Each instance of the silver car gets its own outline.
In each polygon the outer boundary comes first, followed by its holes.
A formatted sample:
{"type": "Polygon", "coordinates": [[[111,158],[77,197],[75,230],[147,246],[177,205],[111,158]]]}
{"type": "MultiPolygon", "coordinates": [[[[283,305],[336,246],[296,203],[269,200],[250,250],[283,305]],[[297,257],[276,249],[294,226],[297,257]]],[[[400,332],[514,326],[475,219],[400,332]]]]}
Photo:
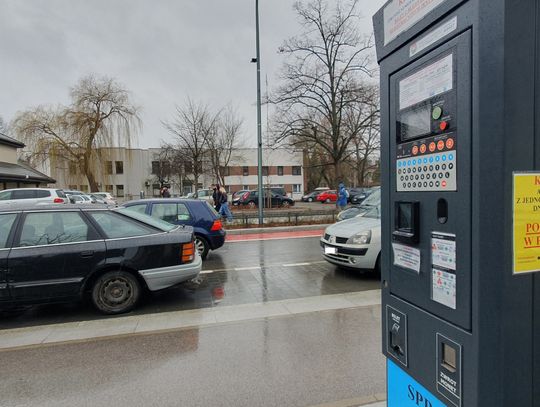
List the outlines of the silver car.
{"type": "Polygon", "coordinates": [[[8,189],[0,192],[0,205],[15,203],[34,204],[52,204],[50,203],[64,204],[68,202],[67,196],[62,189],[50,188],[18,188],[16,189],[8,189]]]}

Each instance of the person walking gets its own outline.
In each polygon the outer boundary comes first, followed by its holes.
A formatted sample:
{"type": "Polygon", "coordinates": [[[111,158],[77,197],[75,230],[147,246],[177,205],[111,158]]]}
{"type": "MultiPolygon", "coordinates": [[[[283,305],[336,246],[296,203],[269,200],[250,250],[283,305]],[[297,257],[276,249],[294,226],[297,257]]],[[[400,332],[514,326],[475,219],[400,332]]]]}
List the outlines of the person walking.
{"type": "Polygon", "coordinates": [[[337,206],[339,210],[342,210],[346,208],[348,196],[349,194],[345,187],[343,182],[340,182],[339,185],[338,195],[337,206]]]}
{"type": "Polygon", "coordinates": [[[233,216],[229,208],[228,204],[228,200],[227,193],[223,186],[219,187],[220,201],[221,206],[220,207],[219,213],[222,217],[226,217],[228,222],[232,221],[233,220],[233,216]]]}
{"type": "Polygon", "coordinates": [[[220,193],[219,188],[220,190],[220,186],[219,184],[211,186],[213,190],[212,197],[213,201],[215,210],[219,213],[220,212],[221,204],[221,200],[220,193]]]}

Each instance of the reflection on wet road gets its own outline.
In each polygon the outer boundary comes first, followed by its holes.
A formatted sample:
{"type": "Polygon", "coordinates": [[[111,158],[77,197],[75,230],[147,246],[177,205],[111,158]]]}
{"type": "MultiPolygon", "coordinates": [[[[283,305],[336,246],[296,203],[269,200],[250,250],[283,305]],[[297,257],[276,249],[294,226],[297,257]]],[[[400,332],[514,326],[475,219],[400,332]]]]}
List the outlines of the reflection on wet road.
{"type": "MultiPolygon", "coordinates": [[[[204,271],[196,281],[163,291],[146,295],[132,314],[143,314],[263,302],[376,289],[380,287],[378,277],[372,274],[355,271],[343,271],[321,260],[318,237],[312,238],[258,241],[226,244],[223,248],[210,253],[203,266],[204,271]]],[[[89,304],[59,304],[33,307],[20,315],[11,315],[0,320],[0,328],[9,328],[105,318],[95,312],[89,304]]]]}

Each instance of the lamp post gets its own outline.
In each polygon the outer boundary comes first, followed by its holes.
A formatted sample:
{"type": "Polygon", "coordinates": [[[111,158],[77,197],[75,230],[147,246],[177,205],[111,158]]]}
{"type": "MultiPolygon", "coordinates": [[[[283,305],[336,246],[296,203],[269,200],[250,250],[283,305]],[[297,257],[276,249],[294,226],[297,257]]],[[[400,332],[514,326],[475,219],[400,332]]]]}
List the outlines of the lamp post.
{"type": "Polygon", "coordinates": [[[257,135],[258,157],[258,215],[259,225],[263,225],[263,195],[262,172],[262,136],[261,127],[262,129],[261,120],[261,98],[260,75],[260,56],[259,33],[259,1],[255,0],[256,28],[256,58],[252,58],[251,62],[256,62],[257,66],[257,135]]]}

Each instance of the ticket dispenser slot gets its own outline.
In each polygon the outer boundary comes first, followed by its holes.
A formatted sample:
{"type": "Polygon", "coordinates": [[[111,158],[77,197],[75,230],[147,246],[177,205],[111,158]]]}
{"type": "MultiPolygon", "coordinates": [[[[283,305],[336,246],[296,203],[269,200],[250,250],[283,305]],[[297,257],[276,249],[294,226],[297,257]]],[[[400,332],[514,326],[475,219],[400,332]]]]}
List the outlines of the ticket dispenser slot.
{"type": "Polygon", "coordinates": [[[419,202],[409,202],[399,201],[395,203],[395,225],[393,233],[393,240],[405,243],[418,243],[419,235],[419,221],[420,223],[419,214],[419,202]]]}

